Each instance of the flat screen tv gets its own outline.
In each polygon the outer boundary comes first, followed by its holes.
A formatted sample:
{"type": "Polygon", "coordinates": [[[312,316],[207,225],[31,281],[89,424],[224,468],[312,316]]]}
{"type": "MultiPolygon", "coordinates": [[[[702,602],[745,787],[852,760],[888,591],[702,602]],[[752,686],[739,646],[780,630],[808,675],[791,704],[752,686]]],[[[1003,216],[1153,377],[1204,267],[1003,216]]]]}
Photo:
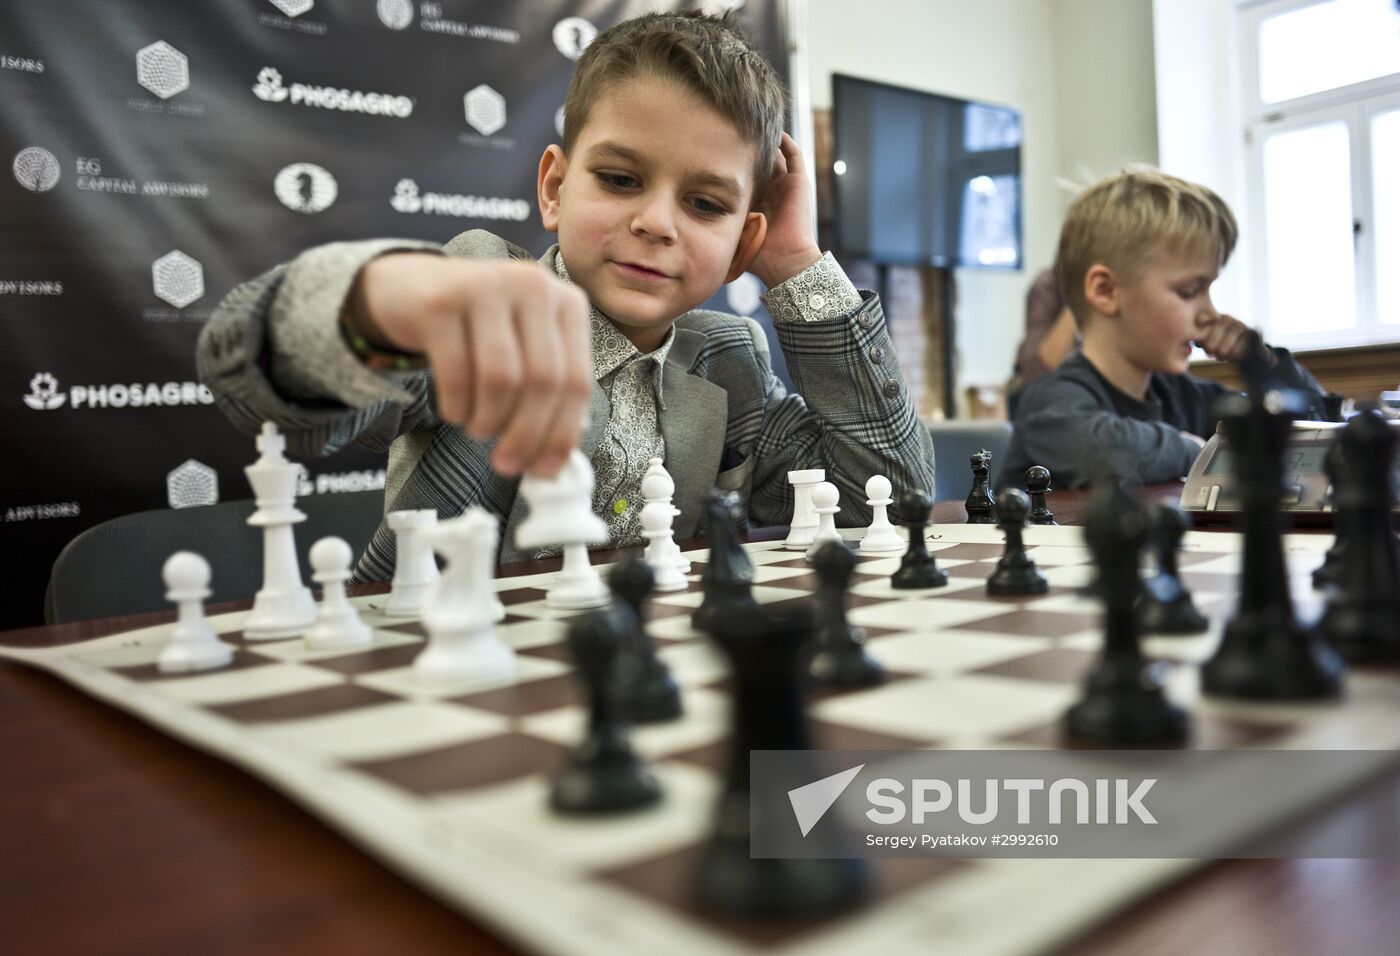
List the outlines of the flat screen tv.
{"type": "Polygon", "coordinates": [[[833,158],[836,244],[843,255],[880,264],[1015,270],[1022,267],[1021,186],[1022,113],[1009,107],[962,100],[837,74],[833,76],[833,158]]]}

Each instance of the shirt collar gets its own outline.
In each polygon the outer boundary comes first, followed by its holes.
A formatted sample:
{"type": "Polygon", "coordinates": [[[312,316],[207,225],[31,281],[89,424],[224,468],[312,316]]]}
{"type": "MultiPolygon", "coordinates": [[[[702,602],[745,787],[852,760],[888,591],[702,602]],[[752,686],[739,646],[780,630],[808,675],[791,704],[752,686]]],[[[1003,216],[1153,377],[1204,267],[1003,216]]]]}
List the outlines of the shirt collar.
{"type": "MultiPolygon", "coordinates": [[[[617,328],[609,318],[590,302],[590,320],[594,379],[599,381],[634,360],[652,361],[655,365],[654,384],[658,402],[661,400],[662,378],[665,362],[675,338],[674,326],[670,327],[660,345],[650,353],[643,354],[617,328]]],[[[566,283],[572,285],[572,280],[561,255],[556,252],[553,258],[556,275],[566,283]]]]}

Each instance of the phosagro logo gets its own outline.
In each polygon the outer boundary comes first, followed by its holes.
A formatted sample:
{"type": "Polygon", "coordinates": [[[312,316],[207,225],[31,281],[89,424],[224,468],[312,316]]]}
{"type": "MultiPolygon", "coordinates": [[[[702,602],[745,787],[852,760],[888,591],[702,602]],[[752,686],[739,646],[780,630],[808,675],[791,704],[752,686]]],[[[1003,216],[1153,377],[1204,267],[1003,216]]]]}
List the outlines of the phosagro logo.
{"type": "Polygon", "coordinates": [[[413,179],[405,178],[397,182],[394,195],[390,200],[391,207],[398,213],[439,215],[496,220],[521,221],[528,219],[531,213],[531,205],[524,200],[499,197],[486,197],[460,194],[420,193],[418,185],[413,179]]]}
{"type": "Polygon", "coordinates": [[[252,88],[253,92],[262,100],[270,102],[281,102],[289,97],[289,92],[282,84],[282,76],[278,70],[269,66],[260,70],[255,84],[252,88]]]}
{"type": "Polygon", "coordinates": [[[412,115],[414,107],[413,99],[405,96],[299,83],[295,82],[285,87],[282,74],[272,66],[261,68],[251,89],[257,97],[266,102],[287,102],[292,105],[397,118],[406,118],[412,115]]]}
{"type": "Polygon", "coordinates": [[[67,404],[74,410],[82,408],[120,408],[131,407],[209,405],[214,403],[213,395],[205,385],[195,382],[127,383],[84,385],[74,386],[61,393],[56,377],[47,372],[39,372],[30,381],[30,392],[21,398],[28,407],[35,410],[54,410],[67,404]]]}
{"type": "Polygon", "coordinates": [[[31,409],[40,410],[51,410],[62,406],[67,401],[67,396],[58,392],[58,383],[54,376],[47,372],[42,372],[33,376],[30,382],[30,393],[23,396],[23,400],[31,409]]]}
{"type": "Polygon", "coordinates": [[[282,204],[291,210],[306,214],[318,213],[330,207],[338,197],[338,184],[333,175],[322,167],[309,163],[294,163],[282,169],[274,179],[274,193],[282,204]]]}
{"type": "Polygon", "coordinates": [[[61,169],[57,158],[45,148],[33,146],[21,150],[15,157],[12,164],[13,174],[21,186],[33,192],[45,192],[53,188],[59,180],[61,169]]]}

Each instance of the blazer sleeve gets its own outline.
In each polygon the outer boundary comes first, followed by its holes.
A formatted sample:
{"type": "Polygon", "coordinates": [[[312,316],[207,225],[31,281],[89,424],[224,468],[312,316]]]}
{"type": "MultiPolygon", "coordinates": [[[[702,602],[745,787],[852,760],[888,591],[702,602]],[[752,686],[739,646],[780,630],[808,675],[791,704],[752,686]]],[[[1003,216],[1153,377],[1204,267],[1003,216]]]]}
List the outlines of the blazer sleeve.
{"type": "Polygon", "coordinates": [[[767,384],[761,424],[752,450],[755,460],[750,511],[756,522],[784,525],[792,520],[794,491],[785,474],[792,469],[823,468],[841,493],[838,523],[849,526],[869,523],[872,510],[866,503],[865,483],[874,473],[890,478],[896,498],[911,487],[934,492],[934,453],[929,430],[918,417],[901,374],[878,296],[865,292],[856,310],[833,320],[774,323],[797,392],[790,394],[772,371],[766,338],[754,322],[754,349],[767,384]]]}
{"type": "Polygon", "coordinates": [[[330,454],[354,440],[374,450],[385,450],[401,432],[437,423],[431,407],[431,382],[428,374],[390,375],[366,368],[340,336],[339,315],[357,273],[371,259],[391,251],[441,251],[437,245],[410,240],[376,240],[319,246],[238,286],[223,299],[200,334],[196,354],[197,371],[228,418],[242,431],[255,435],[264,420],[272,420],[286,436],[289,451],[304,458],[330,454]]]}

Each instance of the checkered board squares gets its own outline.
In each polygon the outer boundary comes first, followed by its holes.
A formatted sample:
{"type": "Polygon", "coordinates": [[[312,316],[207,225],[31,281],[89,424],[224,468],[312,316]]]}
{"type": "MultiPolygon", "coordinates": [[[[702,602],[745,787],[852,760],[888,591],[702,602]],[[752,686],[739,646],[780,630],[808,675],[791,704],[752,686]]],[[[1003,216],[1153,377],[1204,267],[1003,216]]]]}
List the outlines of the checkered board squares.
{"type": "MultiPolygon", "coordinates": [[[[546,807],[550,778],[582,734],[587,713],[563,642],[571,616],[544,603],[555,574],[502,577],[494,583],[507,612],[497,634],[517,652],[517,674],[495,683],[423,683],[411,668],[426,636],[419,621],[384,616],[384,594],[352,598],[374,635],[368,648],[312,652],[300,639],[248,642],[240,633],[247,611],[210,617],[211,623],[236,650],[232,666],[213,672],[164,676],[155,666],[170,624],[42,651],[0,649],[265,778],[417,884],[507,934],[526,951],[555,954],[670,953],[923,953],[934,938],[946,952],[1021,953],[1053,946],[1184,870],[1184,861],[876,860],[873,898],[854,910],[800,923],[732,923],[698,911],[689,890],[727,758],[730,677],[724,656],[689,624],[708,552],[697,549],[687,590],[654,596],[647,606],[648,630],[682,690],[686,713],[676,721],[632,728],[632,740],[665,787],[665,800],[651,809],[603,821],[559,818],[546,807]],[[1017,919],[1005,920],[1006,899],[1017,899],[1017,919]]],[[[1042,596],[990,597],[984,588],[1004,545],[994,526],[937,526],[928,545],[951,580],[939,590],[896,591],[888,584],[899,555],[860,555],[848,600],[850,621],[866,629],[869,652],[885,666],[889,680],[876,688],[814,693],[809,711],[815,743],[835,750],[1063,747],[1059,721],[1100,650],[1099,607],[1079,590],[1094,573],[1077,528],[1028,527],[1025,540],[1051,587],[1042,596]]],[[[1189,532],[1180,565],[1214,627],[1203,637],[1146,639],[1144,651],[1166,670],[1169,694],[1192,710],[1197,748],[1336,746],[1350,749],[1400,746],[1400,674],[1357,672],[1343,704],[1320,707],[1249,705],[1201,699],[1196,668],[1213,650],[1234,602],[1241,540],[1235,534],[1189,532]]],[[[772,542],[747,546],[756,567],[755,599],[771,607],[797,607],[817,584],[804,555],[772,542]]],[[[1312,598],[1307,580],[1331,539],[1299,536],[1284,541],[1291,581],[1300,606],[1312,598]]]]}

